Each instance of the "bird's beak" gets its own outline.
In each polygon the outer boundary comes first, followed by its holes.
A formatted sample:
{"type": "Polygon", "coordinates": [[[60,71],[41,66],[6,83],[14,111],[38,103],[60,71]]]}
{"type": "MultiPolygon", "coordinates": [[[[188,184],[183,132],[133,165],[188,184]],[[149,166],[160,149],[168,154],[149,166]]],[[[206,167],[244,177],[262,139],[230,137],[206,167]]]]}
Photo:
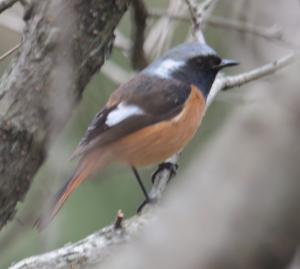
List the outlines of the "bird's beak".
{"type": "Polygon", "coordinates": [[[235,61],[236,60],[227,59],[223,59],[219,65],[217,67],[219,70],[224,68],[227,67],[238,65],[239,65],[239,62],[235,61]]]}

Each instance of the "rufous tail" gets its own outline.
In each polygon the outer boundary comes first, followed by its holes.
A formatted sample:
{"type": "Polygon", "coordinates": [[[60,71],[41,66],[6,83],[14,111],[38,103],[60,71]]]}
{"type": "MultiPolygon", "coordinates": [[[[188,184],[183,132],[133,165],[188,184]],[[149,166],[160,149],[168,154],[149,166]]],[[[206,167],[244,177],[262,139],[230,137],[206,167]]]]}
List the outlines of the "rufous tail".
{"type": "Polygon", "coordinates": [[[72,176],[68,179],[64,185],[58,192],[54,198],[52,203],[50,205],[50,212],[46,214],[42,214],[36,221],[34,225],[39,231],[43,230],[54,218],[62,207],[65,202],[72,192],[94,171],[94,162],[90,160],[90,161],[86,160],[82,160],[79,164],[72,176]]]}

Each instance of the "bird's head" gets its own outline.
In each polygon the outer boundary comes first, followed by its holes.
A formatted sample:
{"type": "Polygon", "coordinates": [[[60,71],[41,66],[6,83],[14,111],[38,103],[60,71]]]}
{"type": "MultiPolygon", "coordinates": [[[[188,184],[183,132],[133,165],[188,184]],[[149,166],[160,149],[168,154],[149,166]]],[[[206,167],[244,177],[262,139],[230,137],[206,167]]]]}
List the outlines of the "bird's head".
{"type": "Polygon", "coordinates": [[[176,62],[178,65],[178,67],[190,66],[200,71],[210,71],[217,72],[223,68],[240,64],[237,61],[225,59],[221,59],[218,55],[214,49],[205,44],[201,44],[197,42],[186,42],[174,48],[169,51],[162,57],[162,61],[170,60],[176,62]]]}
{"type": "Polygon", "coordinates": [[[178,79],[186,83],[194,84],[199,87],[206,97],[208,94],[212,84],[218,72],[222,69],[226,67],[238,65],[239,63],[233,60],[223,59],[219,56],[214,49],[205,44],[201,44],[197,42],[186,42],[170,50],[159,59],[145,69],[144,73],[158,76],[158,77],[166,79],[178,79]]]}

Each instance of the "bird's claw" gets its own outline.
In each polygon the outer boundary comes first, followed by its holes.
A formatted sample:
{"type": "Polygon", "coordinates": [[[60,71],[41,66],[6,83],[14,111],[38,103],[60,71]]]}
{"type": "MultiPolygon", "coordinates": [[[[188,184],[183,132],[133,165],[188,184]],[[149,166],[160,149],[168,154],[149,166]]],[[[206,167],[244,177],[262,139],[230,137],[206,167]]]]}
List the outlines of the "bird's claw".
{"type": "Polygon", "coordinates": [[[170,171],[170,178],[176,175],[178,167],[178,165],[170,162],[164,162],[160,164],[159,164],[157,169],[152,175],[152,183],[154,183],[156,177],[161,171],[165,170],[165,169],[170,171]]]}
{"type": "Polygon", "coordinates": [[[158,201],[157,200],[156,198],[149,198],[149,200],[144,200],[140,206],[138,207],[137,212],[139,214],[141,213],[144,207],[148,204],[154,204],[158,201]]]}

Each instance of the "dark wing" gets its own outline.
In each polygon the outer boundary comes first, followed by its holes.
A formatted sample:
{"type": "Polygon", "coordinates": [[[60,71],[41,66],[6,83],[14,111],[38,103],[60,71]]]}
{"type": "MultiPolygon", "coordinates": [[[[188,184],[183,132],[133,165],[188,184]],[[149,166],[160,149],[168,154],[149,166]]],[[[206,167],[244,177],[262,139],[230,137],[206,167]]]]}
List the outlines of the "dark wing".
{"type": "Polygon", "coordinates": [[[191,91],[191,89],[189,85],[174,79],[165,79],[139,74],[114,92],[104,108],[96,115],[87,130],[79,145],[71,157],[74,158],[80,155],[84,154],[97,147],[103,146],[113,142],[133,132],[150,125],[165,120],[167,120],[177,115],[181,110],[191,91]],[[125,118],[117,124],[109,127],[106,123],[108,115],[115,110],[122,101],[128,105],[133,105],[141,109],[145,113],[141,114],[131,115],[125,118]]]}

